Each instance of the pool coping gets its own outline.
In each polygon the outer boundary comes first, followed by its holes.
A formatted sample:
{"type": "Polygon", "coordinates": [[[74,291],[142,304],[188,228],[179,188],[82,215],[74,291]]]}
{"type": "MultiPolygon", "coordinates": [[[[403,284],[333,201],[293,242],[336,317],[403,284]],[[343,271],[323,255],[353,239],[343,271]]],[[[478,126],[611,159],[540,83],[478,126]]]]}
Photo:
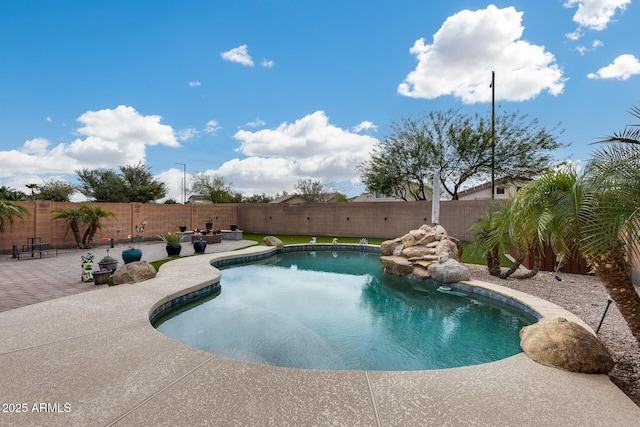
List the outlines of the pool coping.
{"type": "MultiPolygon", "coordinates": [[[[221,273],[210,264],[234,258],[258,256],[277,251],[272,247],[253,247],[237,251],[185,257],[163,265],[156,278],[131,285],[122,285],[52,300],[0,313],[0,330],[4,334],[0,346],[0,403],[26,404],[24,412],[0,412],[0,425],[141,425],[211,424],[224,425],[423,425],[438,424],[515,425],[549,424],[556,425],[637,425],[640,420],[640,409],[604,375],[577,374],[539,365],[521,353],[503,360],[480,365],[431,371],[388,372],[384,371],[313,371],[258,365],[217,356],[181,344],[157,332],[150,324],[149,317],[161,305],[219,282],[221,273]]],[[[545,317],[561,316],[585,324],[577,317],[547,301],[497,285],[471,280],[462,284],[473,289],[484,289],[529,306],[545,317]]]]}

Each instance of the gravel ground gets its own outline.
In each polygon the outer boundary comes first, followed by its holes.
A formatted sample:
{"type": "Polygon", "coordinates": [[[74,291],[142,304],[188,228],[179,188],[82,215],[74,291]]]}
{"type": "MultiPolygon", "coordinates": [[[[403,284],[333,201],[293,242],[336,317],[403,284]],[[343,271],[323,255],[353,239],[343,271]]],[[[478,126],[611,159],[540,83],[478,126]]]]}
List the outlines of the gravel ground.
{"type": "MultiPolygon", "coordinates": [[[[584,321],[595,331],[600,323],[607,304],[607,292],[599,279],[594,276],[567,274],[561,274],[562,281],[556,281],[550,272],[541,272],[532,278],[522,280],[510,278],[505,280],[491,276],[485,266],[465,264],[471,271],[471,278],[501,285],[527,293],[552,302],[573,313],[584,321]]],[[[609,373],[610,379],[640,407],[640,345],[633,336],[631,332],[614,303],[611,303],[600,329],[598,336],[608,349],[615,362],[615,368],[609,373]]]]}

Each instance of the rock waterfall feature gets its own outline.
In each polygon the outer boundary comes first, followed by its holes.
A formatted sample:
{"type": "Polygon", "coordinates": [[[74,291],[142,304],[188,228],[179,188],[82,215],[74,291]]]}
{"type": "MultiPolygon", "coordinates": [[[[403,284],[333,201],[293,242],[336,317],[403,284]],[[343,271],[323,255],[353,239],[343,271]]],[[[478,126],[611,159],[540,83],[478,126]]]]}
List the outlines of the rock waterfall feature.
{"type": "Polygon", "coordinates": [[[405,235],[392,240],[384,241],[380,246],[381,255],[380,260],[384,267],[386,272],[402,276],[410,274],[420,278],[431,278],[443,283],[453,283],[470,279],[470,271],[459,262],[463,251],[462,242],[448,235],[445,229],[440,225],[430,225],[424,224],[417,229],[410,231],[405,235]]]}

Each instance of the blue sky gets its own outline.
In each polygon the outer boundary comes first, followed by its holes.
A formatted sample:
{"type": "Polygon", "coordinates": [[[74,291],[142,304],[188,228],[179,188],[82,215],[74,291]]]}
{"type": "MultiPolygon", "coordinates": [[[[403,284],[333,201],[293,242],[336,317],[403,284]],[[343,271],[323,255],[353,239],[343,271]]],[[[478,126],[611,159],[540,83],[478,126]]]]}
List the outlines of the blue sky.
{"type": "Polygon", "coordinates": [[[496,110],[527,114],[549,129],[560,123],[560,141],[572,145],[555,153],[557,160],[584,161],[595,147],[590,143],[633,122],[629,109],[640,104],[640,48],[636,37],[640,11],[636,0],[557,0],[489,2],[475,1],[339,1],[335,0],[227,1],[0,1],[0,184],[27,192],[25,185],[53,177],[75,183],[77,168],[116,168],[120,165],[146,162],[153,174],[169,185],[169,196],[180,201],[184,162],[189,173],[219,173],[242,194],[290,192],[299,178],[313,178],[332,183],[351,196],[364,191],[355,168],[388,133],[391,122],[433,110],[459,109],[462,113],[491,115],[491,70],[496,72],[496,110]]]}

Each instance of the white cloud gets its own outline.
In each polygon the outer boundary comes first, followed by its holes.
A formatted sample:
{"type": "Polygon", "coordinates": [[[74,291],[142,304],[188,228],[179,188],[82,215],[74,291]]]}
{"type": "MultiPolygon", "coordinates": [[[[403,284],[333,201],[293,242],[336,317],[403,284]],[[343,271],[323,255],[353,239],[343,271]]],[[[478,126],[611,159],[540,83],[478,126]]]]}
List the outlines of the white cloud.
{"type": "Polygon", "coordinates": [[[48,116],[46,118],[47,123],[48,122],[52,122],[52,118],[48,116]]]}
{"type": "Polygon", "coordinates": [[[631,3],[631,0],[567,0],[563,5],[567,8],[572,8],[577,6],[577,10],[573,17],[573,19],[579,26],[574,33],[567,34],[568,38],[575,40],[583,35],[582,28],[587,28],[596,31],[601,31],[605,29],[615,14],[619,9],[622,13],[625,10],[627,5],[631,3]]]}
{"type": "Polygon", "coordinates": [[[188,83],[190,87],[197,87],[201,85],[201,82],[199,81],[191,81],[188,83]]]}
{"type": "Polygon", "coordinates": [[[353,133],[358,133],[362,131],[367,131],[371,130],[372,131],[377,132],[378,128],[378,126],[369,121],[364,121],[352,128],[353,133]]]}
{"type": "Polygon", "coordinates": [[[246,66],[254,66],[254,62],[248,52],[248,45],[242,45],[228,51],[221,53],[221,57],[225,60],[231,62],[236,62],[246,66]]]}
{"type": "Polygon", "coordinates": [[[272,194],[285,190],[292,191],[292,186],[301,178],[321,179],[333,182],[356,182],[358,178],[356,166],[370,157],[370,153],[378,140],[370,136],[357,134],[329,123],[329,119],[323,111],[317,111],[291,123],[283,123],[274,129],[264,129],[255,131],[239,130],[234,136],[241,144],[237,151],[248,157],[243,159],[233,159],[224,163],[218,170],[210,172],[220,173],[228,182],[232,182],[235,189],[246,194],[260,193],[264,192],[272,194]]]}
{"type": "Polygon", "coordinates": [[[240,128],[247,127],[258,127],[263,126],[267,123],[263,120],[261,120],[258,116],[255,121],[246,123],[243,125],[238,127],[240,128]]]}
{"type": "Polygon", "coordinates": [[[275,67],[275,62],[272,60],[263,59],[261,62],[261,66],[267,68],[272,68],[274,65],[275,67]]]}
{"type": "Polygon", "coordinates": [[[627,80],[633,75],[640,74],[640,63],[635,56],[628,54],[617,56],[612,64],[599,69],[596,73],[590,73],[586,76],[591,79],[608,79],[627,80]]]}
{"type": "Polygon", "coordinates": [[[496,72],[496,99],[523,101],[533,98],[545,90],[554,95],[562,93],[565,81],[553,55],[540,46],[532,44],[522,39],[524,28],[521,23],[523,14],[510,7],[500,9],[490,4],[486,9],[474,11],[464,10],[448,18],[433,37],[433,43],[428,46],[423,38],[416,41],[409,53],[417,55],[418,65],[398,87],[398,93],[410,97],[432,99],[445,95],[453,95],[468,104],[490,101],[492,96],[490,86],[492,70],[496,72]]]}
{"type": "Polygon", "coordinates": [[[177,132],[177,138],[179,141],[183,141],[183,142],[193,138],[193,137],[197,136],[198,132],[195,128],[187,128],[181,130],[177,132]]]}
{"type": "Polygon", "coordinates": [[[205,133],[215,134],[221,128],[216,120],[211,120],[209,121],[208,121],[204,130],[205,133]]]}
{"type": "Polygon", "coordinates": [[[27,175],[72,174],[75,170],[83,167],[94,168],[112,168],[122,165],[136,164],[145,160],[147,146],[160,144],[172,147],[179,147],[173,130],[170,126],[160,124],[160,116],[142,116],[133,107],[119,106],[117,108],[86,112],[76,120],[85,126],[77,129],[77,133],[83,136],[69,143],[61,143],[50,148],[50,142],[43,138],[36,138],[26,141],[19,150],[0,151],[0,177],[11,177],[27,175]]]}
{"type": "Polygon", "coordinates": [[[592,43],[591,48],[588,48],[584,46],[580,46],[576,47],[576,49],[579,53],[580,55],[584,55],[586,52],[593,51],[598,48],[604,46],[604,43],[600,40],[595,39],[592,43]]]}

